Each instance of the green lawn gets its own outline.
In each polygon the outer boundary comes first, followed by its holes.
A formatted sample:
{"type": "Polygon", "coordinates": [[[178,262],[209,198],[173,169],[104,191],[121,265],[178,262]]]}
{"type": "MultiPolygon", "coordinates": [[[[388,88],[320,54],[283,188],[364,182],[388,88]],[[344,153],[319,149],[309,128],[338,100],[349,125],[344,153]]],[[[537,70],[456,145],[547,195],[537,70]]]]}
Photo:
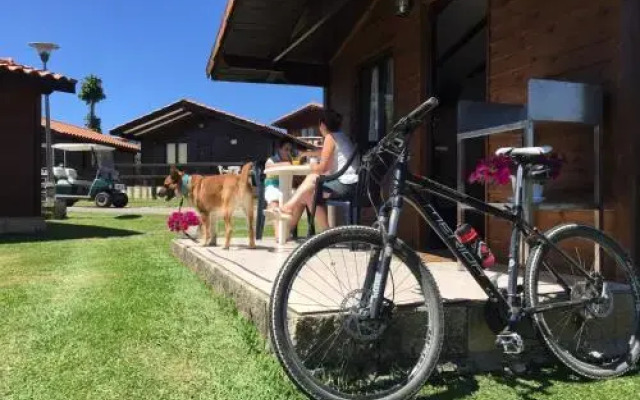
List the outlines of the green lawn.
{"type": "MultiPolygon", "coordinates": [[[[236,313],[232,303],[209,289],[190,271],[178,263],[169,253],[169,242],[174,235],[165,229],[165,216],[138,216],[86,215],[73,213],[68,221],[50,223],[47,235],[38,239],[0,236],[0,399],[292,399],[301,398],[283,374],[276,360],[264,350],[264,343],[252,325],[236,313]]],[[[480,375],[468,377],[440,375],[424,391],[424,399],[613,399],[636,398],[640,388],[640,378],[633,376],[600,383],[585,383],[563,373],[552,370],[524,379],[511,379],[498,375],[480,375]]]]}

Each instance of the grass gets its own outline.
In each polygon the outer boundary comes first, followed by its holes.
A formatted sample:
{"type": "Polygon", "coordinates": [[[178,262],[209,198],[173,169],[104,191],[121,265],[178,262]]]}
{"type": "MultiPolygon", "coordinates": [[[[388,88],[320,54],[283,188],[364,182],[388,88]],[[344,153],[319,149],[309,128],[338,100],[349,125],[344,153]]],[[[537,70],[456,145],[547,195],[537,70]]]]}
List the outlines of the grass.
{"type": "Polygon", "coordinates": [[[301,398],[285,378],[276,360],[264,350],[264,343],[252,325],[237,314],[232,303],[223,297],[211,292],[196,276],[177,262],[168,252],[168,244],[173,235],[165,229],[165,217],[118,218],[104,215],[73,215],[68,221],[51,223],[47,236],[39,238],[15,237],[0,239],[0,353],[0,399],[268,399],[301,398]]]}
{"type": "MultiPolygon", "coordinates": [[[[168,252],[169,241],[175,236],[165,229],[165,216],[121,216],[72,214],[68,221],[50,223],[47,235],[40,237],[0,237],[0,374],[0,399],[298,399],[302,398],[284,375],[275,358],[264,350],[265,344],[253,326],[236,312],[232,302],[208,289],[193,273],[178,263],[168,252]]],[[[508,378],[501,375],[460,376],[443,374],[433,378],[422,394],[422,399],[609,399],[636,398],[640,387],[640,378],[634,375],[605,382],[587,383],[556,369],[548,369],[525,378],[508,378]]]]}

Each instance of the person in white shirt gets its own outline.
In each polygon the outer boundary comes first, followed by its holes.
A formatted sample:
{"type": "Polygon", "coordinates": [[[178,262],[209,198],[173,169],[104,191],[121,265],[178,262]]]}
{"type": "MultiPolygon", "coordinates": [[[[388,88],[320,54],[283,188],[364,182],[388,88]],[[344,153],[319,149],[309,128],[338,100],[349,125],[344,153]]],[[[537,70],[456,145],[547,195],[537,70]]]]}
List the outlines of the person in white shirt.
{"type": "MultiPolygon", "coordinates": [[[[285,139],[281,139],[278,143],[277,150],[265,163],[266,168],[282,165],[291,165],[293,147],[291,142],[285,139]]],[[[265,187],[264,195],[268,209],[276,208],[279,204],[282,194],[279,188],[279,177],[276,175],[269,175],[268,172],[264,183],[265,187]]],[[[278,236],[277,221],[274,221],[274,225],[276,240],[278,240],[278,236]]]]}
{"type": "MultiPolygon", "coordinates": [[[[299,155],[310,157],[319,155],[320,159],[318,163],[311,164],[312,174],[308,175],[288,202],[278,208],[273,208],[267,211],[282,218],[289,219],[289,228],[295,228],[305,208],[312,208],[316,181],[319,175],[330,175],[344,167],[355,148],[351,141],[341,130],[342,116],[333,110],[325,109],[319,123],[319,130],[324,139],[323,148],[318,152],[304,152],[299,155]]],[[[340,177],[335,180],[324,182],[323,187],[323,198],[332,199],[351,198],[356,188],[358,178],[357,171],[357,161],[354,161],[340,177]]],[[[316,209],[316,224],[321,229],[326,229],[328,225],[328,219],[326,207],[319,204],[316,209]]]]}

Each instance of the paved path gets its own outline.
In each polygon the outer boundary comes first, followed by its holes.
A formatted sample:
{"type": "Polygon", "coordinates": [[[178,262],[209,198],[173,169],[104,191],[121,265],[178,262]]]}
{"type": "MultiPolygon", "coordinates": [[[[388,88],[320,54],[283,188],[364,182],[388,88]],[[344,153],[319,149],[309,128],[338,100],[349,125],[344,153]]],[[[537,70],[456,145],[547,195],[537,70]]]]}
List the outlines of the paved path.
{"type": "MultiPolygon", "coordinates": [[[[67,209],[69,212],[90,213],[122,215],[169,215],[173,212],[177,211],[177,207],[143,207],[105,208],[101,208],[89,206],[84,207],[82,206],[74,206],[67,209]]],[[[234,212],[234,217],[244,217],[244,212],[239,209],[234,212]]],[[[183,207],[183,211],[196,211],[191,207],[183,207]]]]}
{"type": "MultiPolygon", "coordinates": [[[[73,212],[111,214],[121,215],[130,214],[155,215],[169,215],[178,209],[171,207],[136,207],[114,208],[106,208],[73,206],[68,208],[68,212],[73,212]]],[[[183,207],[184,210],[193,210],[191,207],[183,207]]]]}

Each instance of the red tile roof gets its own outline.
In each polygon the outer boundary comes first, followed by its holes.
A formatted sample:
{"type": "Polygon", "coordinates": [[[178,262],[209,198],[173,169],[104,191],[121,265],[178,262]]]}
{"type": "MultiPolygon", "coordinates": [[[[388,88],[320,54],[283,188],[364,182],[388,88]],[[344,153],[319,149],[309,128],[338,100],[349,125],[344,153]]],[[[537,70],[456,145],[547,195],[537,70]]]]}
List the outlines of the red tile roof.
{"type": "MultiPolygon", "coordinates": [[[[103,144],[111,146],[119,150],[130,152],[139,152],[141,148],[137,145],[129,142],[117,136],[107,135],[85,128],[58,121],[52,120],[50,126],[53,133],[66,136],[92,143],[103,144]]],[[[43,117],[42,122],[43,129],[45,126],[45,120],[43,117]]]]}
{"type": "Polygon", "coordinates": [[[77,81],[73,79],[60,74],[54,73],[48,70],[43,70],[17,63],[12,58],[0,58],[0,73],[4,73],[21,74],[25,76],[38,78],[44,82],[50,84],[54,90],[69,92],[75,92],[75,85],[77,81]]]}

